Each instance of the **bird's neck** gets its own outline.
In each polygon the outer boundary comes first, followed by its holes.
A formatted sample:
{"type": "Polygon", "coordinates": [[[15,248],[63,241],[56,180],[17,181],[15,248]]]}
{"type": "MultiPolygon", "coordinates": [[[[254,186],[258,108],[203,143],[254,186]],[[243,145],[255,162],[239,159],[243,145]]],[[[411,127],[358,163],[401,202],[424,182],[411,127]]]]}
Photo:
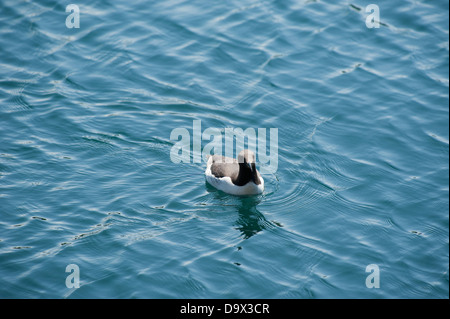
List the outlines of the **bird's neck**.
{"type": "Polygon", "coordinates": [[[248,166],[246,163],[239,163],[239,172],[235,182],[234,183],[239,186],[242,186],[248,183],[248,182],[252,180],[252,171],[248,166]]]}
{"type": "Polygon", "coordinates": [[[252,181],[257,185],[261,184],[261,182],[257,172],[255,163],[251,163],[251,170],[250,167],[245,163],[239,163],[239,173],[234,183],[237,185],[242,186],[246,184],[251,181],[252,181]]]}

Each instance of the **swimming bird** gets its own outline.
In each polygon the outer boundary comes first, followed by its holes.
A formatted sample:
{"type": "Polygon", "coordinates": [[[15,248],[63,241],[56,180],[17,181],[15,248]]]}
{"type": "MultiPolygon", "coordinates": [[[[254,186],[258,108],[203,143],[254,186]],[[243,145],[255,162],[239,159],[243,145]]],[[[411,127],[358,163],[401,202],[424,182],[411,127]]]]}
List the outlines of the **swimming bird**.
{"type": "Polygon", "coordinates": [[[250,150],[247,149],[242,151],[238,155],[238,160],[231,158],[218,155],[213,155],[208,158],[207,165],[205,172],[205,177],[207,182],[216,188],[224,192],[235,195],[250,195],[263,193],[264,187],[264,181],[259,172],[257,171],[255,163],[255,154],[250,150]]]}

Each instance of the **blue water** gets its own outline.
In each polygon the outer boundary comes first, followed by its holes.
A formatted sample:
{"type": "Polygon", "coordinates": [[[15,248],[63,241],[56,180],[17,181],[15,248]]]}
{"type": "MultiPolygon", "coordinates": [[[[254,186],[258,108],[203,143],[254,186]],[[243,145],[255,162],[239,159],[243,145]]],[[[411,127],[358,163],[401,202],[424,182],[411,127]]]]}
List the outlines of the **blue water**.
{"type": "Polygon", "coordinates": [[[377,1],[380,12],[380,28],[366,27],[366,6],[376,1],[169,0],[161,1],[115,0],[72,0],[80,9],[80,28],[66,28],[66,1],[45,0],[35,1],[0,0],[0,298],[449,298],[449,1],[377,1]],[[205,162],[173,163],[169,154],[176,141],[169,138],[175,128],[185,128],[193,135],[193,120],[201,120],[202,128],[278,128],[278,170],[263,176],[267,187],[261,196],[239,197],[219,192],[204,183],[205,162]],[[66,284],[70,263],[79,266],[79,289],[66,284]],[[368,288],[365,281],[378,274],[379,288],[368,288]],[[377,265],[379,272],[366,272],[367,265],[377,265]]]}

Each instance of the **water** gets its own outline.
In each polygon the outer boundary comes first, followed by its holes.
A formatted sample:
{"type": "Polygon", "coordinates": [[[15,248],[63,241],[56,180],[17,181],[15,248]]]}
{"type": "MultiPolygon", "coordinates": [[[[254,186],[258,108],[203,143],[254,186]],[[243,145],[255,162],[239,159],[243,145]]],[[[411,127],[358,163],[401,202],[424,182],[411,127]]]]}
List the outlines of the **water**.
{"type": "Polygon", "coordinates": [[[80,28],[66,28],[66,1],[30,1],[0,0],[0,298],[448,298],[449,294],[449,29],[447,1],[379,1],[381,27],[367,28],[365,8],[371,1],[276,1],[262,0],[72,1],[80,7],[80,28]],[[201,120],[202,127],[278,128],[278,170],[264,176],[267,190],[260,196],[242,198],[221,193],[206,185],[203,174],[206,163],[172,163],[169,154],[175,142],[169,138],[174,128],[192,129],[193,120],[201,120]],[[67,265],[79,266],[80,289],[66,287],[67,265]],[[367,265],[378,265],[380,288],[366,288],[367,265]]]}

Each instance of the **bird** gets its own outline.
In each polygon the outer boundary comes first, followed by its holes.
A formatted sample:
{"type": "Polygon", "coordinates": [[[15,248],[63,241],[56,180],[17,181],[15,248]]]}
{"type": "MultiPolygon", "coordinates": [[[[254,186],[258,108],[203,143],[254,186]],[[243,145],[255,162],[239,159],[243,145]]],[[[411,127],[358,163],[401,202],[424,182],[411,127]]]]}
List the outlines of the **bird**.
{"type": "Polygon", "coordinates": [[[226,193],[234,195],[252,195],[261,194],[264,189],[264,180],[256,168],[255,161],[255,155],[251,150],[245,149],[238,154],[238,160],[232,158],[219,155],[210,155],[208,159],[205,174],[206,181],[214,187],[226,193]]]}

